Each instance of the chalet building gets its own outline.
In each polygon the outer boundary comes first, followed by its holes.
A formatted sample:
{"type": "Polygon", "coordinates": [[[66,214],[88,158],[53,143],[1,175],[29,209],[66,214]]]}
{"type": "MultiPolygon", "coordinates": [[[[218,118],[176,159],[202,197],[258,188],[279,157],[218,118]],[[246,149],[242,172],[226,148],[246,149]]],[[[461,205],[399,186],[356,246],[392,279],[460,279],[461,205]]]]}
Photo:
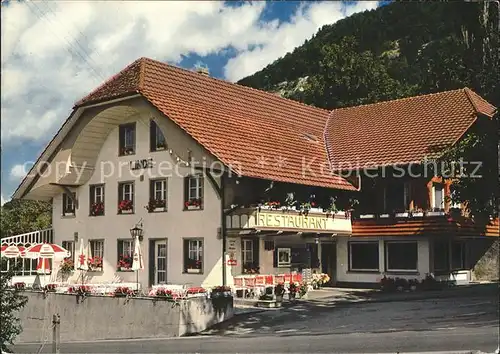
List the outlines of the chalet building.
{"type": "MultiPolygon", "coordinates": [[[[141,57],[74,105],[73,111],[15,192],[13,198],[51,201],[53,206],[52,229],[3,239],[2,243],[33,243],[48,239],[74,252],[81,239],[90,243],[92,255],[102,258],[102,264],[88,272],[92,282],[119,280],[133,283],[136,277],[119,261],[133,254],[133,242],[129,230],[137,225],[143,229],[142,247],[146,269],[138,273],[142,287],[163,283],[204,285],[233,284],[233,277],[247,273],[278,274],[305,270],[328,273],[334,285],[377,282],[385,274],[420,279],[432,273],[467,281],[476,262],[498,236],[498,221],[478,225],[455,211],[445,198],[450,192],[450,183],[433,177],[386,177],[367,173],[393,166],[408,166],[421,163],[434,145],[454,143],[475,124],[489,124],[496,109],[469,89],[464,89],[350,108],[327,111],[282,98],[276,95],[212,78],[205,73],[189,71],[141,57]]],[[[33,274],[29,261],[23,275],[33,274]]]]}

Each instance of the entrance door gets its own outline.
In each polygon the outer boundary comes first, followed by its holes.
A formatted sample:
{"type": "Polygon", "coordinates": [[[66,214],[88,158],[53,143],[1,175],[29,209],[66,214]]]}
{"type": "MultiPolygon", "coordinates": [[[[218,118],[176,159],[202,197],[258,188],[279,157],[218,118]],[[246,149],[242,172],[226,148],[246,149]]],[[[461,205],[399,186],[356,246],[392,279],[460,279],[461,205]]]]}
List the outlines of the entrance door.
{"type": "Polygon", "coordinates": [[[321,265],[322,273],[328,274],[330,278],[330,282],[326,285],[332,286],[335,284],[336,270],[336,243],[321,243],[321,265]]]}
{"type": "Polygon", "coordinates": [[[154,241],[154,250],[155,254],[154,261],[154,284],[166,284],[167,280],[167,241],[165,240],[154,241]]]}

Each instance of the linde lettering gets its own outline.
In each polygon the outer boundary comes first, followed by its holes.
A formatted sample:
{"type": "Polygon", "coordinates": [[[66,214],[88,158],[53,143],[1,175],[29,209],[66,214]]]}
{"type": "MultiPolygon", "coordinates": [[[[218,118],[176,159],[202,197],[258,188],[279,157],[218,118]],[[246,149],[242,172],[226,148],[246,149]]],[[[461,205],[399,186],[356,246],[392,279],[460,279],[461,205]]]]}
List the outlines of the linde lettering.
{"type": "Polygon", "coordinates": [[[282,228],[307,229],[318,229],[327,230],[327,219],[322,217],[310,216],[297,215],[283,214],[259,213],[257,219],[257,226],[265,227],[282,228]]]}
{"type": "Polygon", "coordinates": [[[151,158],[147,158],[149,159],[144,159],[132,161],[130,161],[130,169],[133,170],[143,169],[152,168],[153,166],[153,159],[151,158]]]}

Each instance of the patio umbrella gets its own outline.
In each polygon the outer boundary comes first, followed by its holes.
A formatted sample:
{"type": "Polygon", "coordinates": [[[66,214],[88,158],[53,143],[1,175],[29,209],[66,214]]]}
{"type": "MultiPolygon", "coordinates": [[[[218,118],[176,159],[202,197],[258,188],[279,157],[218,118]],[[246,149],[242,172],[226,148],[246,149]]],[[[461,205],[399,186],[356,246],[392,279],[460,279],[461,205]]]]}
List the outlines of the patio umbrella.
{"type": "Polygon", "coordinates": [[[144,270],[144,264],[143,260],[142,251],[140,245],[139,237],[136,237],[135,240],[134,250],[133,257],[133,261],[131,269],[135,271],[136,271],[137,292],[139,290],[138,271],[140,270],[144,270]]]}
{"type": "Polygon", "coordinates": [[[1,257],[11,258],[15,258],[24,257],[25,255],[25,251],[26,251],[25,247],[16,245],[8,245],[4,244],[3,246],[2,244],[0,251],[1,257]]]}
{"type": "Polygon", "coordinates": [[[77,253],[75,258],[76,262],[76,269],[81,270],[87,271],[88,269],[88,259],[86,253],[86,248],[85,250],[83,239],[80,239],[80,244],[78,253],[77,253]]]}
{"type": "Polygon", "coordinates": [[[43,275],[52,273],[51,272],[50,258],[39,258],[38,261],[36,270],[37,272],[37,274],[43,274],[43,275]]]}
{"type": "Polygon", "coordinates": [[[54,244],[46,243],[41,244],[37,244],[30,247],[26,250],[26,258],[32,258],[36,259],[41,258],[46,258],[50,259],[57,258],[65,258],[70,256],[70,252],[58,245],[54,244]]]}

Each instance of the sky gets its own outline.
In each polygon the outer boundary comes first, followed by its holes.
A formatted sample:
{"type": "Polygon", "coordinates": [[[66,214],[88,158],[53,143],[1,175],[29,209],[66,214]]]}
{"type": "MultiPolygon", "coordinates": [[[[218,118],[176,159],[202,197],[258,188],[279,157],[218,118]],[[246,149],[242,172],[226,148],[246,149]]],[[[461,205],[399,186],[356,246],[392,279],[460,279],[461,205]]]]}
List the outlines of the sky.
{"type": "Polygon", "coordinates": [[[8,201],[22,179],[71,112],[74,103],[111,76],[139,57],[148,57],[189,69],[200,63],[209,68],[211,76],[234,82],[258,71],[302,44],[326,24],[331,24],[354,13],[377,8],[381,3],[374,1],[309,1],[305,2],[287,1],[226,1],[59,1],[49,0],[25,1],[2,1],[1,13],[1,203],[8,201]]]}

